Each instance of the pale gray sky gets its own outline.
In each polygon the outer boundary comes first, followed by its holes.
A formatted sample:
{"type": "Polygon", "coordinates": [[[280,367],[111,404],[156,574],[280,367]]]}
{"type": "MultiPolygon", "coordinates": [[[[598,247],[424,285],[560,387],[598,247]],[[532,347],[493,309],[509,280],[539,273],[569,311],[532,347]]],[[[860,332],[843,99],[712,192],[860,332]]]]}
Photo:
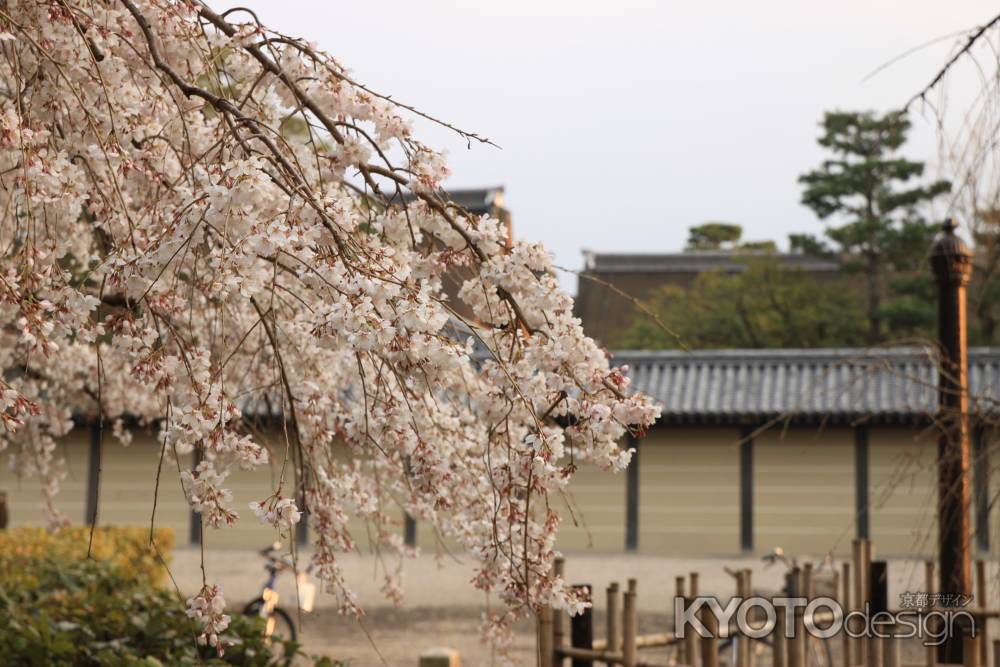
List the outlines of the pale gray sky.
{"type": "MultiPolygon", "coordinates": [[[[899,106],[929,81],[958,39],[947,40],[913,55],[867,82],[860,80],[874,68],[920,43],[983,23],[997,12],[996,3],[983,0],[850,0],[826,1],[778,0],[697,2],[518,0],[462,2],[451,0],[283,0],[212,1],[214,7],[249,6],[271,27],[315,41],[352,70],[356,78],[377,90],[496,141],[503,150],[478,145],[467,151],[464,141],[421,122],[418,133],[432,146],[448,149],[453,173],[450,188],[505,184],[517,236],[544,242],[564,267],[580,268],[581,250],[666,251],[682,248],[688,226],[710,219],[741,223],[750,239],[785,238],[789,232],[822,230],[812,212],[800,205],[797,176],[821,161],[817,125],[825,109],[887,109],[899,106]]],[[[939,174],[937,138],[930,118],[917,114],[908,156],[929,161],[931,176],[939,174]]],[[[952,80],[952,94],[976,90],[971,72],[952,80]]],[[[575,292],[576,277],[564,275],[564,284],[575,292]]]]}

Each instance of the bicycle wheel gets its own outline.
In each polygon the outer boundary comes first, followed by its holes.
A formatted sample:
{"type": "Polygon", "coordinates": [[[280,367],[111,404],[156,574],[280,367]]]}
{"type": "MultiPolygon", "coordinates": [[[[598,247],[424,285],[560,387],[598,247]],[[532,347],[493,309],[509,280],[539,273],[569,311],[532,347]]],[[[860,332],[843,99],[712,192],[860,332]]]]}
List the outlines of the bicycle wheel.
{"type": "MultiPolygon", "coordinates": [[[[293,641],[297,640],[297,631],[290,614],[280,607],[275,607],[266,619],[265,633],[268,638],[276,638],[293,641]]],[[[243,610],[243,614],[249,616],[261,616],[261,611],[264,605],[264,599],[258,598],[249,603],[243,610]]]]}

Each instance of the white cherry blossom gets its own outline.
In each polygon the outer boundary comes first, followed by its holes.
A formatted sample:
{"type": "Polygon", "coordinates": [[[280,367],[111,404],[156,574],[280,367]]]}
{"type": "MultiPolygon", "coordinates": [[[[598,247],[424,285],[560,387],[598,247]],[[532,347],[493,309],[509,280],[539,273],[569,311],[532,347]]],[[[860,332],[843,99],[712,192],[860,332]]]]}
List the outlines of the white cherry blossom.
{"type": "MultiPolygon", "coordinates": [[[[188,500],[208,526],[222,530],[239,520],[226,480],[233,471],[271,465],[282,472],[253,511],[288,531],[308,509],[314,569],[344,611],[359,613],[363,605],[344,578],[339,558],[371,540],[381,553],[412,554],[400,539],[402,511],[463,546],[478,563],[474,584],[503,603],[486,618],[485,637],[507,642],[512,624],[544,603],[577,611],[583,602],[550,574],[561,516],[557,502],[580,461],[619,472],[632,455],[619,444],[628,433],[641,434],[659,414],[645,397],[631,395],[622,369],[610,368],[605,352],[585,336],[542,245],[510,240],[506,224],[449,203],[440,186],[449,174],[445,157],[412,136],[412,110],[360,85],[336,60],[309,43],[268,30],[244,9],[221,14],[190,0],[8,0],[0,14],[0,412],[0,449],[17,472],[39,478],[51,527],[66,523],[58,508],[58,487],[67,470],[57,443],[77,421],[103,421],[102,431],[127,443],[130,424],[157,429],[162,449],[149,468],[179,471],[188,500]],[[367,524],[360,536],[348,527],[357,519],[367,524]]],[[[225,627],[221,591],[209,586],[190,602],[211,644],[225,627]]],[[[381,559],[389,598],[402,596],[399,563],[381,559]]]]}

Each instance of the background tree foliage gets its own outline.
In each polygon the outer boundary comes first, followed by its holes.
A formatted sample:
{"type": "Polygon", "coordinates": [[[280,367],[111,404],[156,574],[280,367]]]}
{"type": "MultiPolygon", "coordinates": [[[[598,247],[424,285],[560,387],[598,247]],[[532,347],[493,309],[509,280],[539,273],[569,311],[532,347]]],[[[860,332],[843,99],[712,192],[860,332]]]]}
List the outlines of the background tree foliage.
{"type": "MultiPolygon", "coordinates": [[[[844,270],[864,276],[868,344],[876,344],[892,338],[924,332],[933,320],[933,311],[927,309],[932,282],[926,267],[926,252],[937,227],[925,218],[926,205],[950,190],[950,183],[944,180],[912,185],[924,173],[924,163],[903,158],[897,153],[905,142],[910,122],[903,112],[880,115],[870,112],[827,112],[821,125],[823,132],[818,141],[831,155],[818,167],[799,178],[804,187],[802,203],[812,209],[820,219],[828,221],[825,236],[843,263],[844,270]]],[[[800,237],[800,241],[822,248],[822,241],[800,237]]]]}
{"type": "MultiPolygon", "coordinates": [[[[682,343],[694,348],[742,348],[819,347],[862,344],[864,340],[862,303],[856,293],[822,284],[806,272],[781,266],[776,256],[753,256],[746,271],[739,273],[712,271],[699,274],[689,290],[677,285],[665,285],[657,289],[645,305],[678,334],[682,343]]],[[[651,349],[677,347],[679,342],[646,317],[638,317],[622,341],[626,347],[651,349]]]]}

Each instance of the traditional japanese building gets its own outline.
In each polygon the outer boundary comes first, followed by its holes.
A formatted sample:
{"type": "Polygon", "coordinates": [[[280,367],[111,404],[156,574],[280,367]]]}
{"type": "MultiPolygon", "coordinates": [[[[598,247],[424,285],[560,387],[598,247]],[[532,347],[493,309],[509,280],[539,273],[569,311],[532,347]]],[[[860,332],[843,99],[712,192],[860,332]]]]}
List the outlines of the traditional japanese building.
{"type": "Polygon", "coordinates": [[[743,250],[691,251],[668,253],[628,253],[584,252],[584,267],[580,275],[575,303],[575,314],[582,319],[585,333],[613,349],[639,313],[629,299],[621,297],[623,293],[640,301],[648,299],[657,288],[667,285],[689,288],[700,274],[712,271],[728,273],[740,273],[746,271],[752,262],[766,259],[777,261],[782,268],[800,270],[819,280],[830,281],[838,279],[839,264],[834,261],[799,253],[779,253],[770,251],[743,250]]]}

